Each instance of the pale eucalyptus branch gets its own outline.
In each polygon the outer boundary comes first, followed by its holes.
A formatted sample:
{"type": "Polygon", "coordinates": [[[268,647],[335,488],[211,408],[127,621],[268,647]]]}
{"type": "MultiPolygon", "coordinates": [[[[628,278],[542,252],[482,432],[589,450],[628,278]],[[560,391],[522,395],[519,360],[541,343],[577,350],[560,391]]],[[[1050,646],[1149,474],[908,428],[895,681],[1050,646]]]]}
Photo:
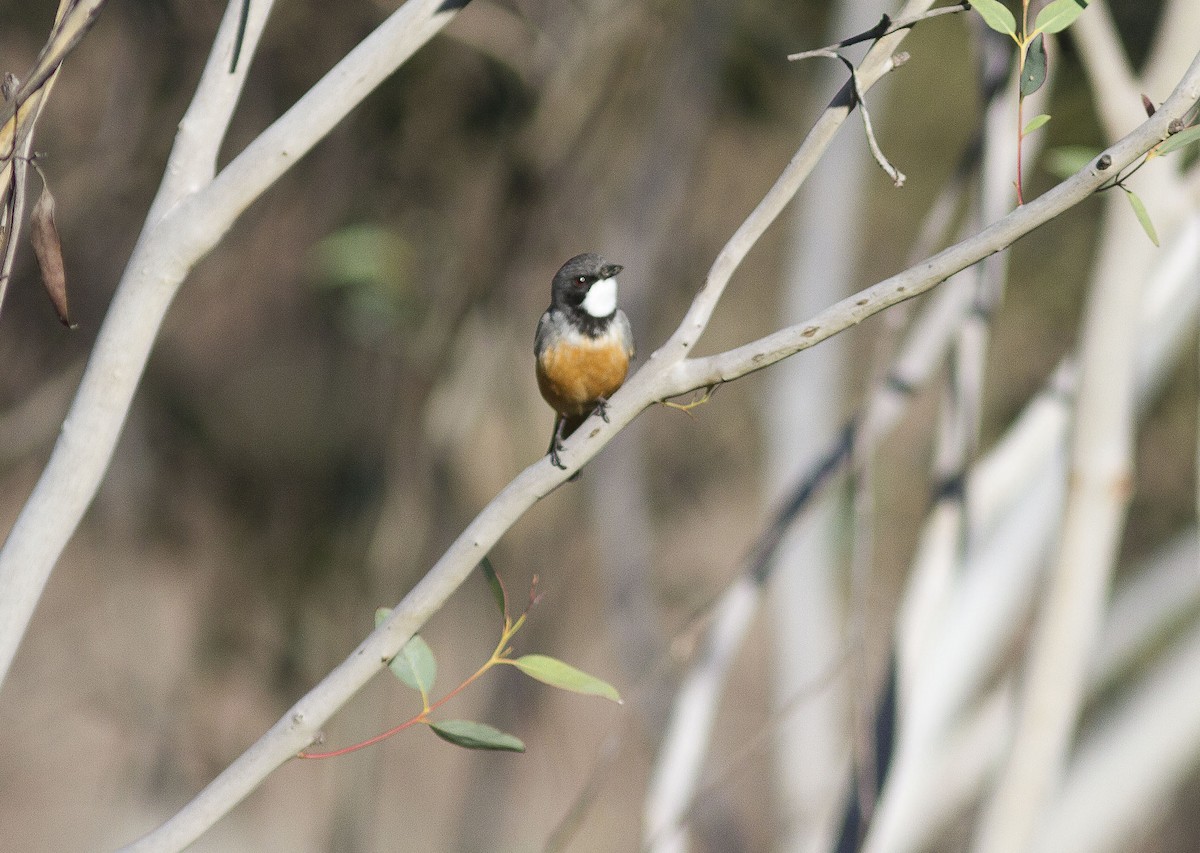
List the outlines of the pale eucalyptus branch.
{"type": "MultiPolygon", "coordinates": [[[[789,59],[814,57],[832,58],[840,61],[848,70],[852,87],[863,123],[868,146],[876,162],[889,177],[897,188],[902,187],[907,179],[887,158],[878,143],[855,66],[850,60],[834,50],[820,49],[790,56],[789,59]]],[[[901,52],[893,55],[891,66],[894,70],[909,59],[909,54],[901,52]]]]}
{"type": "MultiPolygon", "coordinates": [[[[815,166],[856,103],[854,81],[847,81],[815,124],[780,177],[727,243],[714,262],[705,281],[676,332],[652,358],[661,357],[672,363],[682,359],[704,331],[732,275],[753,246],[794,196],[800,185],[815,166]]],[[[858,68],[857,79],[859,92],[864,92],[895,67],[893,52],[906,34],[902,31],[883,38],[874,45],[858,68]]],[[[927,8],[932,2],[908,3],[904,10],[927,8]]]]}
{"type": "MultiPolygon", "coordinates": [[[[876,26],[864,32],[824,47],[788,55],[787,60],[792,61],[833,54],[839,49],[878,39],[913,27],[917,24],[936,17],[963,12],[970,9],[970,3],[964,2],[949,6],[905,15],[895,20],[885,14],[876,26]]],[[[926,8],[931,4],[921,4],[926,8]]]]}
{"type": "Polygon", "coordinates": [[[241,213],[370,92],[446,24],[467,0],[408,0],[214,178],[217,154],[273,0],[255,0],[250,4],[237,71],[230,73],[229,65],[237,39],[243,0],[234,0],[228,5],[192,104],[184,118],[162,184],[98,336],[92,356],[52,456],[0,552],[0,680],[6,674],[50,572],[100,485],[165,313],[190,268],[218,243],[241,213]]]}
{"type": "Polygon", "coordinates": [[[973,236],[912,267],[839,302],[804,323],[796,324],[734,349],[706,357],[676,361],[662,383],[664,397],[677,396],[735,379],[766,367],[845,330],[891,306],[929,291],[953,274],[1013,244],[1016,240],[1091,196],[1112,175],[1136,161],[1167,136],[1171,120],[1182,116],[1200,97],[1200,57],[1196,58],[1171,96],[1153,116],[1092,161],[1082,171],[973,236]],[[1101,170],[1102,161],[1111,164],[1101,170]]]}
{"type": "MultiPolygon", "coordinates": [[[[1015,732],[995,788],[984,806],[973,849],[982,853],[1027,849],[1059,784],[1073,744],[1085,694],[1084,673],[1091,647],[1101,627],[1131,494],[1136,426],[1136,380],[1137,312],[1144,295],[1140,278],[1159,252],[1129,220],[1121,197],[1107,198],[1092,287],[1081,330],[1079,387],[1071,433],[1069,487],[1059,536],[1025,656],[1015,732]]],[[[1169,235],[1180,225],[1173,171],[1158,170],[1139,178],[1147,198],[1160,212],[1160,228],[1169,235]]]]}
{"type": "MultiPolygon", "coordinates": [[[[779,179],[726,245],[677,332],[612,399],[608,422],[593,418],[567,442],[563,454],[566,470],[555,468],[545,459],[521,472],[474,520],[394,610],[391,618],[364,640],[354,652],[176,815],[127,850],[175,850],[190,843],[261,783],[269,773],[318,738],[320,726],[351,698],[451,596],[498,540],[535,502],[553,490],[650,404],[668,397],[659,388],[672,362],[680,359],[704,330],[733,271],[798,190],[855,104],[853,83],[846,82],[779,179]]],[[[264,179],[263,169],[285,168],[287,159],[299,153],[273,143],[272,126],[215,180],[235,199],[252,200],[247,186],[264,179]],[[257,148],[265,151],[269,162],[253,164],[256,172],[239,169],[239,162],[257,148]]],[[[894,67],[890,51],[905,35],[901,32],[874,45],[860,67],[858,85],[861,93],[894,67]]],[[[284,122],[315,94],[314,110],[324,105],[315,88],[276,124],[284,122]]],[[[308,127],[320,119],[301,115],[308,127]]],[[[907,8],[926,8],[929,3],[913,2],[907,8]]],[[[205,203],[203,198],[187,202],[188,207],[205,203]]],[[[197,217],[183,216],[185,223],[197,217]]]]}
{"type": "MultiPolygon", "coordinates": [[[[749,621],[744,600],[757,587],[749,582],[746,572],[723,594],[708,641],[711,645],[690,672],[680,694],[670,732],[674,737],[662,749],[671,760],[661,759],[652,782],[654,794],[648,798],[645,838],[652,849],[673,849],[671,842],[679,837],[678,822],[687,809],[694,786],[712,718],[713,705],[730,658],[729,644],[737,644],[749,621]]],[[[1052,197],[1024,206],[988,230],[907,271],[932,287],[968,264],[952,268],[941,267],[964,251],[975,251],[973,263],[993,253],[986,245],[998,234],[1006,234],[1006,244],[1012,242],[1014,224],[1026,216],[1051,218],[1094,192],[1112,169],[1086,171],[1062,186],[1062,199],[1052,197]],[[1039,202],[1047,207],[1045,211],[1031,210],[1039,202]]],[[[837,316],[837,322],[856,322],[853,311],[870,307],[861,293],[836,305],[822,316],[837,316]]],[[[737,377],[765,365],[754,358],[769,349],[755,350],[754,343],[733,351],[751,354],[737,365],[737,377]]],[[[1166,131],[1165,124],[1133,145],[1131,138],[1121,155],[1135,161],[1145,146],[1155,144],[1155,134],[1166,131]]],[[[863,293],[885,289],[891,281],[892,293],[901,297],[913,288],[902,274],[863,293]]],[[[807,331],[815,335],[816,320],[776,334],[810,346],[802,338],[807,331]]],[[[705,359],[690,359],[677,366],[682,370],[699,370],[702,363],[723,367],[724,353],[705,359]]],[[[701,375],[703,388],[732,377],[712,372],[701,375]]],[[[1186,110],[1187,94],[1180,105],[1186,110]]],[[[687,382],[698,381],[697,376],[690,376],[687,382]]]]}
{"type": "MultiPolygon", "coordinates": [[[[178,244],[158,230],[162,214],[203,181],[190,156],[197,144],[215,151],[228,122],[245,74],[229,75],[225,68],[215,72],[211,58],[198,86],[196,102],[206,104],[203,116],[190,109],[181,126],[179,145],[170,157],[163,183],[99,334],[91,358],[50,459],[0,551],[0,682],[5,677],[52,569],[99,487],[166,308],[193,259],[185,259],[178,244]],[[191,116],[197,135],[218,137],[206,143],[191,143],[186,126],[191,116]]],[[[264,0],[256,5],[248,42],[255,44],[271,2],[264,0]]],[[[227,13],[215,40],[214,53],[229,42],[232,16],[227,13]]]]}
{"type": "MultiPolygon", "coordinates": [[[[394,609],[391,618],[369,635],[353,653],[286,713],[269,731],[168,822],[128,850],[173,850],[190,843],[281,765],[315,740],[322,725],[391,659],[424,622],[440,609],[497,541],[533,504],[562,484],[568,476],[599,452],[628,423],[653,403],[754,372],[827,338],[892,305],[930,290],[950,275],[998,251],[1088,197],[1114,172],[1135,160],[1167,137],[1170,121],[1184,113],[1200,98],[1200,57],[1196,58],[1172,95],[1153,117],[1075,176],[975,236],[899,274],[837,304],[811,319],[739,348],[705,358],[687,359],[683,357],[703,332],[734,269],[799,186],[796,171],[808,172],[815,160],[846,113],[838,101],[848,93],[845,86],[780,178],[723,249],[678,330],[610,400],[607,421],[593,417],[566,442],[562,455],[566,470],[557,469],[545,458],[524,470],[471,522],[439,560],[394,609]],[[1108,168],[1097,167],[1103,156],[1108,168]]],[[[890,67],[890,51],[876,64],[873,78],[859,70],[864,85],[890,67]]]]}
{"type": "MultiPolygon", "coordinates": [[[[214,113],[227,113],[215,133],[205,133],[201,113],[190,110],[180,128],[179,151],[191,145],[196,156],[183,163],[174,157],[101,333],[82,385],[48,467],[0,553],[0,673],[6,670],[47,576],[99,485],[164,313],[188,270],[221,238],[239,214],[383,79],[446,24],[463,3],[440,0],[409,0],[208,184],[207,179],[249,61],[228,74],[241,2],[234,0],[224,19],[196,101],[211,97],[214,113]],[[215,68],[232,79],[215,78],[215,68]]],[[[129,849],[152,850],[180,849],[195,839],[285,761],[314,740],[320,726],[381,668],[469,575],[478,561],[525,511],[603,447],[623,427],[653,402],[756,371],[849,327],[884,308],[928,290],[953,273],[1002,248],[1087,197],[1111,174],[1092,165],[1074,178],[970,240],[830,308],[813,319],[729,352],[701,359],[684,358],[706,327],[734,270],[793,195],[853,106],[852,87],[847,84],[792,160],[784,174],[725,247],[676,333],[611,401],[607,423],[594,418],[568,442],[564,454],[569,469],[560,472],[545,459],[525,470],[487,506],[377,630],[180,813],[129,849]]],[[[1200,94],[1200,69],[1195,62],[1176,91],[1153,118],[1107,152],[1114,169],[1122,168],[1166,137],[1167,123],[1187,110],[1200,94]]],[[[864,91],[892,67],[891,52],[902,33],[880,40],[859,68],[859,85],[864,91]]],[[[241,55],[251,57],[271,2],[252,2],[241,55]]]]}

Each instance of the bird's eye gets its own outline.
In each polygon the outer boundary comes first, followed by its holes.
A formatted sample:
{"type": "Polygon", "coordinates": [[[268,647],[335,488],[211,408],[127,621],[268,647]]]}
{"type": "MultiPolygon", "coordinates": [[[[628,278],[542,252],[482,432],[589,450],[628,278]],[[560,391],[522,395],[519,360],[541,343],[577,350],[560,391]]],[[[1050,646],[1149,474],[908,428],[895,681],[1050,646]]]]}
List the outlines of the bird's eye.
{"type": "Polygon", "coordinates": [[[577,276],[574,280],[574,285],[581,287],[588,285],[588,278],[585,276],[577,276]]]}

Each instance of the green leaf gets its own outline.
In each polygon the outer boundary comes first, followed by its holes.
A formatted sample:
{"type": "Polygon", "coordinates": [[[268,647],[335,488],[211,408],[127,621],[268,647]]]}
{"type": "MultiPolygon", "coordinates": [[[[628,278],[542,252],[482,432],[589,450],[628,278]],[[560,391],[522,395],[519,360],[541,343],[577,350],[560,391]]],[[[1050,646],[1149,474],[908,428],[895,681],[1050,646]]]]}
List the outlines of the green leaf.
{"type": "Polygon", "coordinates": [[[1054,0],[1042,9],[1035,20],[1034,33],[1058,33],[1065,29],[1076,20],[1086,7],[1088,0],[1054,0]]]}
{"type": "Polygon", "coordinates": [[[468,749],[493,750],[519,752],[525,752],[525,744],[518,738],[485,724],[466,720],[451,720],[429,724],[433,732],[446,741],[468,749]]]}
{"type": "Polygon", "coordinates": [[[619,703],[622,701],[616,689],[606,682],[552,657],[536,654],[528,654],[514,660],[513,664],[530,677],[552,686],[583,694],[600,696],[619,703]]]}
{"type": "Polygon", "coordinates": [[[1160,245],[1157,234],[1146,209],[1143,203],[1137,195],[1130,190],[1122,186],[1128,198],[1136,216],[1143,229],[1151,241],[1156,247],[1160,245]]]}
{"type": "MultiPolygon", "coordinates": [[[[414,635],[395,657],[388,662],[389,667],[395,676],[410,687],[427,695],[431,690],[436,678],[437,668],[436,659],[430,647],[419,635],[414,635]]],[[[392,614],[392,608],[380,607],[375,612],[375,628],[379,628],[392,614]]]]}
{"type": "Polygon", "coordinates": [[[327,301],[330,319],[339,326],[339,331],[370,347],[381,345],[402,326],[417,327],[424,317],[424,299],[413,284],[416,279],[414,260],[417,256],[412,243],[404,234],[383,225],[361,224],[342,228],[309,247],[302,260],[310,285],[322,292],[322,299],[327,301]]]}
{"type": "Polygon", "coordinates": [[[971,7],[977,11],[989,27],[1001,33],[1016,37],[1016,21],[1011,11],[997,0],[972,0],[971,7]]]}
{"type": "Polygon", "coordinates": [[[394,675],[407,685],[427,696],[432,689],[437,673],[437,664],[432,650],[420,635],[414,635],[387,665],[394,675]]]}
{"type": "Polygon", "coordinates": [[[1156,154],[1161,155],[1166,154],[1186,146],[1200,141],[1200,124],[1186,129],[1172,135],[1156,149],[1156,154]]]}
{"type": "Polygon", "coordinates": [[[479,566],[485,577],[499,608],[502,616],[507,616],[506,597],[504,587],[497,574],[488,557],[484,556],[480,561],[479,566]]]}
{"type": "Polygon", "coordinates": [[[380,225],[363,224],[345,227],[323,238],[312,247],[306,259],[318,275],[314,283],[321,287],[334,288],[372,287],[395,297],[409,285],[413,251],[402,236],[391,229],[380,225]]]}
{"type": "Polygon", "coordinates": [[[1035,93],[1044,85],[1047,75],[1047,59],[1043,35],[1039,34],[1029,42],[1020,81],[1020,97],[1027,97],[1035,93]]]}
{"type": "Polygon", "coordinates": [[[1084,168],[1100,153],[1098,148],[1087,146],[1075,145],[1056,148],[1047,152],[1044,164],[1044,168],[1051,174],[1061,179],[1069,178],[1084,168]]]}
{"type": "Polygon", "coordinates": [[[1051,120],[1051,116],[1047,114],[1040,114],[1032,119],[1025,127],[1022,132],[1022,136],[1026,136],[1043,126],[1051,120]]]}

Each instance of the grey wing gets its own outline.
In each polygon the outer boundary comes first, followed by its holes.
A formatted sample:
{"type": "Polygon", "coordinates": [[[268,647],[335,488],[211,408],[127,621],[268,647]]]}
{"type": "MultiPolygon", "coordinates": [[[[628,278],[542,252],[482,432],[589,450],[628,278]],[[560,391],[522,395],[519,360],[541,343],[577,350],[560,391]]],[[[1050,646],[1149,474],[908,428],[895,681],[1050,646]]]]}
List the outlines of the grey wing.
{"type": "Polygon", "coordinates": [[[615,314],[613,321],[631,359],[636,356],[636,348],[631,325],[626,315],[622,310],[618,309],[615,314]]]}
{"type": "Polygon", "coordinates": [[[535,356],[540,356],[544,350],[552,333],[557,326],[561,325],[561,318],[554,309],[550,308],[543,313],[540,319],[536,330],[534,352],[535,356]]]}

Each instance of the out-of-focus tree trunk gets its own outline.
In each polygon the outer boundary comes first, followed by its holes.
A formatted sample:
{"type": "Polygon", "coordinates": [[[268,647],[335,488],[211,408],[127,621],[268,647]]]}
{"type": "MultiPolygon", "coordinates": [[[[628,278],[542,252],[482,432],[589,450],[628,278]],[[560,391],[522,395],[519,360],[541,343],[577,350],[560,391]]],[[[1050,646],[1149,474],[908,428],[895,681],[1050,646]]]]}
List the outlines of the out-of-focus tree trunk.
{"type": "MultiPolygon", "coordinates": [[[[838,545],[846,526],[844,489],[829,489],[818,505],[783,541],[769,597],[774,649],[773,688],[775,706],[784,712],[778,734],[777,773],[783,830],[780,851],[821,851],[830,849],[841,811],[847,776],[849,703],[845,668],[837,665],[843,654],[846,611],[843,549],[838,545]]],[[[861,241],[861,211],[868,181],[879,176],[857,125],[843,133],[807,182],[790,221],[790,246],[780,324],[798,322],[855,290],[854,277],[861,241]]],[[[771,375],[766,410],[768,503],[774,500],[835,441],[846,411],[844,368],[848,342],[838,339],[779,366],[771,375]]],[[[893,5],[879,0],[840,3],[830,17],[827,42],[869,28],[893,5]]],[[[809,62],[813,73],[821,75],[814,91],[827,92],[845,77],[840,64],[809,62]]]]}

